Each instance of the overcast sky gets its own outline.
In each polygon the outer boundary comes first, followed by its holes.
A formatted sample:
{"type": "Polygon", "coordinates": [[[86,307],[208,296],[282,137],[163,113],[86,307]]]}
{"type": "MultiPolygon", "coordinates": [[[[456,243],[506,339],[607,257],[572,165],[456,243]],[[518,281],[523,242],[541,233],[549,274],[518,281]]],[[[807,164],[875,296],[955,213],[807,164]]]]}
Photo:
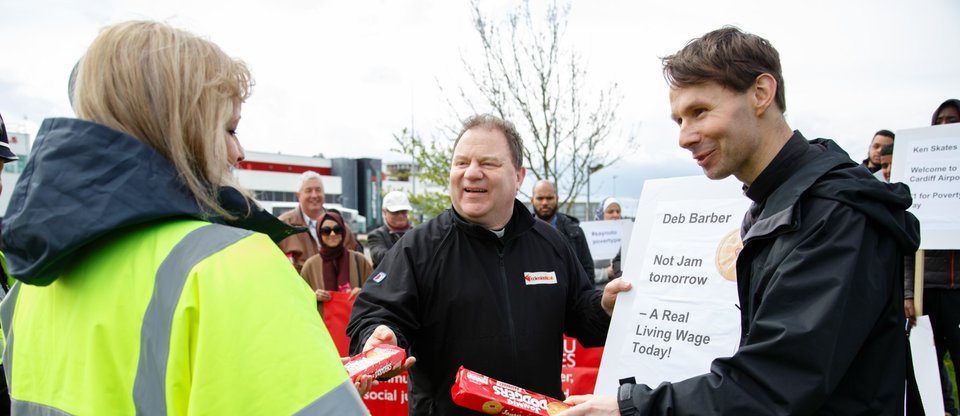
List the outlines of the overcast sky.
{"type": "MultiPolygon", "coordinates": [[[[243,145],[250,150],[333,157],[377,157],[389,162],[405,159],[394,151],[393,135],[412,124],[427,136],[450,124],[450,115],[437,84],[452,88],[465,83],[460,56],[471,56],[479,50],[467,0],[321,1],[89,0],[85,1],[3,0],[0,7],[0,111],[12,128],[34,134],[42,118],[72,116],[66,94],[67,74],[103,25],[130,19],[161,20],[211,39],[228,53],[249,63],[256,81],[253,97],[243,106],[243,119],[238,129],[243,145]]],[[[637,197],[643,178],[700,174],[688,152],[677,147],[677,127],[670,120],[667,88],[661,74],[659,57],[678,51],[687,41],[728,23],[767,38],[780,52],[784,70],[789,124],[809,137],[833,137],[858,161],[864,158],[869,140],[877,129],[901,129],[928,125],[933,109],[946,98],[960,98],[960,0],[801,1],[574,1],[566,40],[582,54],[595,86],[616,82],[623,96],[617,132],[634,133],[641,146],[621,162],[594,175],[593,196],[637,197]]],[[[492,10],[506,10],[514,2],[499,0],[482,3],[492,10]]]]}

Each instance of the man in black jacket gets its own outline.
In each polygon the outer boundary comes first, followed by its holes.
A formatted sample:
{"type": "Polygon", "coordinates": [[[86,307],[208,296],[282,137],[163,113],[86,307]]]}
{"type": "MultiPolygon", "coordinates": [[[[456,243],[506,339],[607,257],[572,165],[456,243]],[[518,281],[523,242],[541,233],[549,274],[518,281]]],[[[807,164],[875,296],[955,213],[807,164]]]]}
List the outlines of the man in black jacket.
{"type": "Polygon", "coordinates": [[[745,195],[753,201],[740,229],[744,244],[736,265],[741,314],[740,346],[732,357],[715,359],[709,373],[654,388],[622,381],[617,397],[572,396],[568,401],[581,404],[563,415],[608,414],[635,415],[894,415],[903,413],[906,345],[902,307],[903,253],[913,252],[919,245],[919,222],[905,210],[912,204],[909,190],[904,184],[887,184],[876,180],[829,139],[808,141],[786,124],[782,72],[777,51],[764,39],[727,26],[694,40],[676,54],[663,58],[665,76],[670,85],[671,112],[680,129],[680,146],[690,151],[708,178],[721,179],[733,175],[744,184],[745,195]]]}
{"type": "Polygon", "coordinates": [[[889,130],[884,129],[876,132],[872,139],[868,149],[868,157],[862,161],[861,166],[867,168],[871,173],[875,173],[881,170],[882,166],[881,155],[881,149],[885,146],[894,144],[895,134],[889,130]]]}
{"type": "Polygon", "coordinates": [[[558,204],[558,198],[555,185],[547,180],[540,180],[534,185],[531,203],[536,217],[550,224],[567,238],[585,272],[589,276],[593,276],[593,259],[583,231],[579,226],[579,220],[571,216],[557,212],[558,204]]]}
{"type": "Polygon", "coordinates": [[[595,290],[566,240],[548,224],[535,219],[516,197],[526,172],[522,166],[522,142],[513,124],[488,114],[467,118],[454,146],[449,189],[453,207],[406,233],[386,256],[358,295],[347,330],[351,338],[351,353],[358,353],[383,342],[401,346],[417,359],[414,366],[408,359],[410,415],[445,415],[480,414],[455,405],[450,394],[457,369],[462,366],[493,378],[561,399],[562,334],[573,336],[586,346],[603,345],[617,292],[630,289],[628,284],[615,279],[603,291],[595,290]]]}

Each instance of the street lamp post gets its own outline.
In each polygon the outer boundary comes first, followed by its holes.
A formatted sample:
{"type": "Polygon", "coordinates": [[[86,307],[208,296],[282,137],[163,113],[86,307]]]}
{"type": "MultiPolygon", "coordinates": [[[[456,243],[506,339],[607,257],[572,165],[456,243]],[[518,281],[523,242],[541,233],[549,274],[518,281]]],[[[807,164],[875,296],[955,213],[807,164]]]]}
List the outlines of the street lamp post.
{"type": "Polygon", "coordinates": [[[588,167],[587,195],[586,215],[589,216],[590,210],[590,204],[591,206],[590,199],[591,195],[590,184],[591,175],[604,167],[603,163],[599,163],[588,167]]]}

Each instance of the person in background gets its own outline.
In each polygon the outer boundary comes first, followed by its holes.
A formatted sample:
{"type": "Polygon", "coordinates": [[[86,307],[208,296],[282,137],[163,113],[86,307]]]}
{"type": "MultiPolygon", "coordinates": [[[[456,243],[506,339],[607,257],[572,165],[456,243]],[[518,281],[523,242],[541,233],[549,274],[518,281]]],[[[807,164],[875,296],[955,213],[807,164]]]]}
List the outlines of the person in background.
{"type": "Polygon", "coordinates": [[[239,155],[230,149],[252,81],[247,65],[230,57],[210,41],[160,22],[130,21],[104,27],[80,61],[71,93],[77,119],[44,119],[29,161],[11,198],[2,238],[11,275],[18,280],[0,306],[0,320],[7,341],[3,355],[14,414],[368,414],[356,389],[347,376],[337,350],[315,308],[315,298],[274,243],[296,232],[254,204],[230,172],[239,155]]]}
{"type": "Polygon", "coordinates": [[[948,99],[943,102],[934,112],[932,120],[932,125],[939,125],[956,123],[960,122],[960,100],[956,99],[948,99]]]}
{"type": "Polygon", "coordinates": [[[604,342],[617,293],[631,287],[620,280],[609,283],[603,291],[595,290],[565,238],[544,221],[538,221],[516,197],[525,176],[522,160],[523,143],[513,124],[490,114],[468,117],[455,141],[449,180],[452,208],[408,232],[387,255],[358,295],[347,330],[351,338],[351,352],[358,353],[383,343],[409,348],[410,356],[403,368],[409,368],[409,407],[411,415],[459,415],[476,414],[454,404],[450,393],[458,367],[462,366],[496,379],[555,397],[562,397],[561,376],[563,333],[578,339],[584,346],[597,346],[604,342]]]}
{"type": "Polygon", "coordinates": [[[881,169],[880,151],[885,145],[893,144],[895,137],[894,133],[888,130],[878,130],[872,138],[868,151],[868,157],[862,161],[861,165],[867,168],[871,173],[875,173],[881,169]]]}
{"type": "MultiPolygon", "coordinates": [[[[956,364],[960,355],[960,281],[960,262],[956,255],[957,250],[924,250],[923,302],[924,312],[930,318],[941,376],[941,383],[944,397],[945,411],[953,416],[959,413],[952,396],[953,384],[960,385],[960,376],[950,379],[943,363],[947,351],[956,364]]],[[[916,324],[916,312],[914,302],[915,256],[911,254],[905,257],[904,300],[904,312],[911,325],[916,324]]],[[[940,125],[960,122],[960,100],[948,99],[938,106],[934,112],[931,121],[932,125],[940,125]]]]}
{"type": "MultiPolygon", "coordinates": [[[[595,220],[621,220],[621,206],[618,200],[612,197],[607,197],[598,206],[595,213],[595,220]]],[[[622,252],[622,247],[610,262],[610,264],[602,269],[601,279],[598,280],[604,281],[620,277],[622,276],[621,258],[622,252]]]]}
{"type": "MultiPolygon", "coordinates": [[[[302,270],[304,262],[319,252],[321,245],[320,237],[316,233],[317,223],[326,211],[324,207],[325,200],[324,187],[321,175],[314,171],[306,171],[301,173],[299,191],[295,193],[298,200],[298,207],[280,215],[279,219],[285,223],[295,227],[306,228],[307,233],[300,233],[280,241],[279,245],[281,250],[286,254],[298,272],[302,270]]],[[[350,250],[362,251],[352,231],[346,226],[344,238],[345,247],[350,250]]]]}
{"type": "Polygon", "coordinates": [[[367,237],[367,243],[374,268],[376,268],[386,254],[404,234],[412,228],[409,218],[409,212],[413,209],[405,193],[398,191],[391,191],[384,196],[382,206],[382,213],[386,223],[369,233],[367,237]]]}
{"type": "Polygon", "coordinates": [[[895,145],[891,144],[883,147],[880,152],[881,162],[881,170],[875,175],[880,179],[885,182],[890,182],[890,173],[892,166],[892,157],[894,146],[895,145]]]}
{"type": "Polygon", "coordinates": [[[558,197],[555,184],[546,180],[540,180],[534,186],[531,201],[536,218],[548,223],[563,234],[573,249],[587,276],[593,276],[593,261],[586,238],[577,218],[557,212],[558,204],[558,197]]]}
{"type": "Polygon", "coordinates": [[[315,292],[319,313],[323,313],[322,303],[331,300],[331,291],[349,293],[351,299],[359,293],[360,288],[371,273],[373,269],[368,259],[362,253],[344,248],[344,235],[346,227],[341,216],[335,212],[329,211],[322,216],[318,226],[317,232],[321,239],[321,247],[319,253],[306,261],[301,271],[301,275],[315,292]]]}
{"type": "Polygon", "coordinates": [[[621,206],[618,200],[612,197],[608,197],[603,200],[598,207],[595,213],[595,220],[618,220],[622,218],[621,213],[621,206]]]}
{"type": "MultiPolygon", "coordinates": [[[[12,150],[9,143],[9,139],[2,115],[0,115],[0,172],[2,172],[5,164],[19,160],[19,158],[12,150]]],[[[8,292],[12,283],[6,271],[6,262],[2,252],[0,252],[0,289],[3,289],[0,293],[0,300],[3,296],[7,292],[8,292]]],[[[2,182],[0,182],[0,194],[3,190],[2,182]]],[[[0,386],[0,388],[5,388],[5,386],[0,386]]]]}
{"type": "MultiPolygon", "coordinates": [[[[19,158],[12,150],[9,144],[9,140],[4,122],[2,116],[0,116],[0,172],[2,172],[4,164],[19,160],[19,158]]],[[[0,252],[0,301],[10,289],[10,285],[13,285],[13,280],[7,272],[7,267],[5,258],[2,252],[0,252]]],[[[0,408],[5,409],[10,409],[10,400],[7,388],[7,384],[4,379],[0,386],[0,408]]],[[[0,372],[3,372],[2,361],[0,359],[0,372]]],[[[2,182],[0,182],[0,193],[2,193],[2,182]]],[[[0,339],[2,339],[2,333],[0,333],[0,339]]]]}
{"type": "Polygon", "coordinates": [[[743,248],[737,261],[737,280],[741,318],[740,344],[733,356],[714,359],[708,373],[652,387],[623,379],[615,396],[573,396],[566,400],[576,406],[560,415],[890,415],[903,414],[906,342],[901,309],[903,256],[919,246],[919,221],[907,211],[912,202],[909,188],[903,184],[886,184],[875,180],[832,141],[821,139],[809,141],[787,124],[784,84],[778,51],[764,38],[727,26],[693,40],[677,53],[663,58],[665,77],[670,86],[671,117],[679,126],[679,145],[690,152],[707,177],[716,181],[735,175],[752,203],[742,222],[743,248]]]}

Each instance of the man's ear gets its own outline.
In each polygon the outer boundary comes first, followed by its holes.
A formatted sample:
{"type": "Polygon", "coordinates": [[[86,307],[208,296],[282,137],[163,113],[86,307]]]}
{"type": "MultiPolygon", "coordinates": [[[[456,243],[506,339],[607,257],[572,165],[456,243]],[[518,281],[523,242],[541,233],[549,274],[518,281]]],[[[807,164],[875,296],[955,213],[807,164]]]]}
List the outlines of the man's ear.
{"type": "MultiPolygon", "coordinates": [[[[521,167],[517,171],[517,176],[516,189],[518,193],[523,182],[525,177],[526,171],[525,167],[521,167]]],[[[531,199],[532,201],[532,196],[531,199]]]]}
{"type": "Polygon", "coordinates": [[[753,94],[755,113],[758,116],[763,115],[774,102],[777,90],[779,87],[775,78],[770,73],[762,73],[755,79],[753,89],[753,94]]]}

